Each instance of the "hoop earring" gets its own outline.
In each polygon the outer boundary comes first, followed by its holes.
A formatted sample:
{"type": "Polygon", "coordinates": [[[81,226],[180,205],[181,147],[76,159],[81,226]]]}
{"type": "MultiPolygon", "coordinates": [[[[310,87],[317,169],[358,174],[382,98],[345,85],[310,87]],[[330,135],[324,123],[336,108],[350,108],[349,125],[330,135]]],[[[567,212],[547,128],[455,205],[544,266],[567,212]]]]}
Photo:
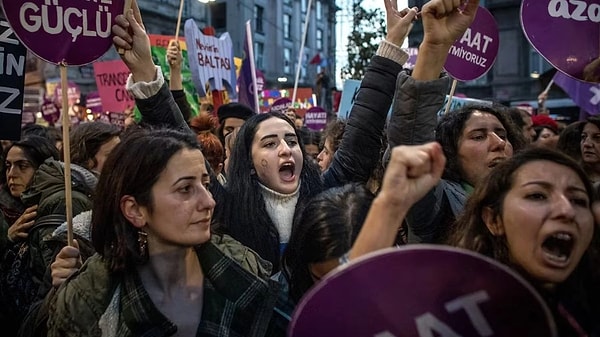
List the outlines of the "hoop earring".
{"type": "Polygon", "coordinates": [[[138,234],[138,245],[140,257],[144,260],[147,260],[149,254],[148,252],[148,248],[147,233],[139,229],[138,234]]]}

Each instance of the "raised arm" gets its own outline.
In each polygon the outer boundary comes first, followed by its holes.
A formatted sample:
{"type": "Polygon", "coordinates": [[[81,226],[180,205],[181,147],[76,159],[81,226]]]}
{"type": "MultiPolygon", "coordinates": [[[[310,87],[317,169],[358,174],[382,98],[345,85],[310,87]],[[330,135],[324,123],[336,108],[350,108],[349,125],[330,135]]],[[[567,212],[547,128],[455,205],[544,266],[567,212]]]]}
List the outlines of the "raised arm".
{"type": "MultiPolygon", "coordinates": [[[[402,72],[398,78],[392,115],[388,128],[388,143],[390,148],[400,145],[415,145],[427,143],[435,140],[434,132],[437,124],[437,113],[443,106],[444,99],[448,90],[449,78],[441,73],[451,45],[462,35],[471,24],[476,14],[479,0],[469,0],[462,11],[458,8],[462,1],[442,0],[432,0],[423,7],[421,13],[424,30],[424,36],[412,75],[402,72]]],[[[442,212],[444,200],[443,186],[439,184],[416,203],[407,216],[409,242],[413,243],[422,242],[433,242],[436,236],[437,230],[447,215],[442,212]]]]}
{"type": "Polygon", "coordinates": [[[392,150],[391,158],[384,177],[381,191],[374,200],[363,226],[349,254],[349,258],[352,259],[374,251],[392,246],[399,228],[410,207],[439,182],[445,165],[445,158],[441,146],[436,142],[415,146],[399,146],[392,150]]]}
{"type": "Polygon", "coordinates": [[[174,99],[180,110],[185,121],[189,121],[192,116],[192,110],[185,93],[183,89],[183,80],[182,75],[183,57],[179,42],[171,39],[167,51],[167,58],[170,69],[169,87],[174,99]]]}
{"type": "Polygon", "coordinates": [[[112,28],[113,36],[113,42],[116,48],[122,49],[121,57],[132,73],[127,84],[127,89],[136,98],[136,104],[142,115],[142,122],[146,124],[167,126],[178,129],[189,129],[166,84],[160,68],[154,65],[151,54],[149,38],[145,30],[137,2],[133,0],[131,9],[127,11],[125,15],[118,15],[112,28]]]}
{"type": "Polygon", "coordinates": [[[400,48],[416,16],[416,8],[406,9],[401,12],[397,10],[395,1],[384,0],[385,5],[388,31],[385,40],[382,41],[376,54],[372,59],[363,79],[356,99],[350,113],[340,147],[336,152],[331,166],[324,174],[324,181],[325,187],[339,186],[349,182],[366,182],[379,161],[381,146],[381,139],[386,119],[393,97],[396,78],[408,56],[400,48]]]}

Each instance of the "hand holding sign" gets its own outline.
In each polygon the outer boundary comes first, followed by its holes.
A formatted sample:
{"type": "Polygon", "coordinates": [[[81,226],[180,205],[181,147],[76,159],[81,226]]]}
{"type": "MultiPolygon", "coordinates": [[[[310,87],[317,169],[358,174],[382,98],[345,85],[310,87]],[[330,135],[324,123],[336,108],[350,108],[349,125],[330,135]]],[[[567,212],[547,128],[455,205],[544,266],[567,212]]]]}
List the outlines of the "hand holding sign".
{"type": "Polygon", "coordinates": [[[142,81],[149,82],[154,80],[156,76],[156,70],[152,58],[149,38],[145,30],[137,1],[132,1],[132,9],[128,10],[125,15],[118,15],[115,19],[115,24],[112,29],[114,35],[113,40],[114,44],[117,49],[122,49],[123,53],[120,54],[121,58],[131,71],[134,81],[142,81]]]}

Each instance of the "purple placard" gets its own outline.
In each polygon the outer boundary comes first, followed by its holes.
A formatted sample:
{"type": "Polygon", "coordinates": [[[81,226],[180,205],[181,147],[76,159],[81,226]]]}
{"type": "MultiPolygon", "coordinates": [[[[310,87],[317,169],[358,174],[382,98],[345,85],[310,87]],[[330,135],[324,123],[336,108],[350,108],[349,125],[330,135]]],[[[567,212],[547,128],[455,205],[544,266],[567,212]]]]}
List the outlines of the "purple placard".
{"type": "Polygon", "coordinates": [[[418,55],[418,48],[403,48],[404,51],[408,54],[408,58],[404,65],[403,64],[403,68],[408,69],[414,69],[418,55]]]}
{"type": "Polygon", "coordinates": [[[285,97],[277,99],[271,106],[270,111],[271,112],[276,112],[285,113],[288,108],[292,105],[292,100],[286,97],[285,97]]]}
{"type": "Polygon", "coordinates": [[[528,283],[507,267],[481,255],[468,251],[451,247],[428,245],[413,245],[403,248],[391,248],[368,255],[329,275],[308,292],[294,312],[288,336],[295,337],[367,336],[384,337],[453,336],[471,337],[490,336],[503,337],[526,336],[557,336],[551,313],[541,298],[528,283]]]}
{"type": "MultiPolygon", "coordinates": [[[[73,105],[80,99],[81,93],[79,86],[74,82],[68,81],[68,86],[67,90],[68,102],[69,106],[73,105]]],[[[55,104],[60,108],[62,108],[62,84],[60,81],[55,88],[54,96],[55,104]]]]}
{"type": "Polygon", "coordinates": [[[600,84],[589,83],[578,80],[568,76],[558,70],[553,78],[554,83],[562,88],[581,109],[591,115],[600,115],[600,84]]]}
{"type": "Polygon", "coordinates": [[[100,114],[104,111],[101,98],[97,90],[92,92],[89,92],[86,96],[86,108],[90,110],[92,113],[96,114],[100,114]]]}
{"type": "Polygon", "coordinates": [[[315,106],[308,109],[305,114],[304,119],[305,126],[312,130],[321,131],[324,129],[327,123],[327,114],[326,110],[319,106],[315,106]]]}
{"type": "MultiPolygon", "coordinates": [[[[521,5],[521,23],[524,33],[531,44],[548,62],[561,71],[572,77],[582,80],[589,80],[583,73],[589,71],[600,77],[599,62],[591,63],[600,57],[600,5],[597,0],[580,0],[576,1],[558,0],[524,0],[521,5]]],[[[595,80],[590,82],[599,82],[595,80]]]]}
{"type": "Polygon", "coordinates": [[[105,53],[112,45],[111,28],[117,15],[123,13],[124,0],[52,0],[31,0],[27,1],[7,0],[1,0],[5,15],[15,33],[27,48],[39,57],[51,63],[70,65],[74,66],[87,64],[97,59],[105,53]]]}
{"type": "Polygon", "coordinates": [[[49,123],[53,125],[57,122],[60,116],[60,114],[59,107],[55,104],[53,100],[45,99],[41,107],[41,110],[43,118],[49,123]]]}
{"type": "Polygon", "coordinates": [[[495,19],[487,9],[479,7],[471,26],[467,29],[461,38],[457,39],[450,49],[444,68],[453,78],[462,81],[469,81],[474,80],[482,76],[490,70],[496,59],[499,47],[499,37],[498,28],[495,19]]]}

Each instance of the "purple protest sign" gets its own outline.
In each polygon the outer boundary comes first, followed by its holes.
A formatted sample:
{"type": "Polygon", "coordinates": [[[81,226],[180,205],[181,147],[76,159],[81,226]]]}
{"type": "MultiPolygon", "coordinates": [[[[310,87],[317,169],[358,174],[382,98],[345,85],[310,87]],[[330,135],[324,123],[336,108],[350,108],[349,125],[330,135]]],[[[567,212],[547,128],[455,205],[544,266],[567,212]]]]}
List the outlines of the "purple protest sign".
{"type": "Polygon", "coordinates": [[[403,248],[392,248],[371,254],[354,262],[327,276],[306,295],[297,307],[290,325],[288,337],[366,336],[387,337],[459,336],[466,337],[494,336],[499,337],[530,336],[557,336],[551,313],[541,298],[528,283],[507,267],[481,255],[457,248],[429,245],[413,245],[403,248]]]}
{"type": "Polygon", "coordinates": [[[45,99],[41,107],[42,117],[43,115],[44,121],[45,120],[52,125],[53,125],[57,122],[59,117],[60,117],[60,112],[58,107],[54,102],[53,100],[45,99]]]}
{"type": "Polygon", "coordinates": [[[597,0],[581,0],[577,1],[557,0],[546,1],[534,0],[524,0],[521,5],[521,24],[524,32],[531,45],[550,63],[556,68],[570,76],[584,81],[597,82],[600,77],[600,5],[597,0]]]}
{"type": "Polygon", "coordinates": [[[414,69],[415,63],[416,65],[416,60],[418,56],[418,48],[403,48],[404,51],[408,54],[408,58],[404,65],[403,64],[403,68],[408,69],[414,69]]]}
{"type": "Polygon", "coordinates": [[[291,99],[286,97],[283,97],[278,99],[271,105],[270,112],[276,112],[285,113],[288,108],[292,105],[292,103],[291,99]]]}
{"type": "Polygon", "coordinates": [[[456,41],[451,47],[444,67],[447,72],[454,78],[461,81],[469,81],[474,80],[482,76],[490,70],[496,59],[499,47],[499,37],[498,28],[495,19],[487,9],[479,7],[471,26],[467,29],[461,38],[456,41]]]}
{"type": "MultiPolygon", "coordinates": [[[[68,102],[69,106],[73,105],[80,99],[81,93],[79,86],[74,82],[68,81],[68,86],[67,90],[68,102]]],[[[54,95],[55,103],[59,108],[62,108],[62,83],[58,83],[55,89],[54,95]]]]}
{"type": "Polygon", "coordinates": [[[90,110],[91,113],[96,114],[100,114],[104,111],[102,103],[102,100],[97,90],[92,92],[89,92],[86,96],[86,108],[90,110]]]}
{"type": "Polygon", "coordinates": [[[327,123],[327,112],[321,106],[315,106],[308,109],[305,114],[304,119],[305,126],[312,130],[321,131],[324,129],[327,123]]]}
{"type": "Polygon", "coordinates": [[[6,17],[15,33],[27,48],[42,59],[54,64],[83,65],[92,62],[104,54],[112,46],[111,28],[117,15],[123,13],[125,0],[95,0],[91,1],[71,0],[31,0],[27,1],[1,0],[2,6],[6,17]]]}
{"type": "Polygon", "coordinates": [[[568,76],[558,70],[553,78],[554,83],[562,88],[578,106],[591,115],[600,115],[600,84],[589,83],[578,80],[568,76]]]}

